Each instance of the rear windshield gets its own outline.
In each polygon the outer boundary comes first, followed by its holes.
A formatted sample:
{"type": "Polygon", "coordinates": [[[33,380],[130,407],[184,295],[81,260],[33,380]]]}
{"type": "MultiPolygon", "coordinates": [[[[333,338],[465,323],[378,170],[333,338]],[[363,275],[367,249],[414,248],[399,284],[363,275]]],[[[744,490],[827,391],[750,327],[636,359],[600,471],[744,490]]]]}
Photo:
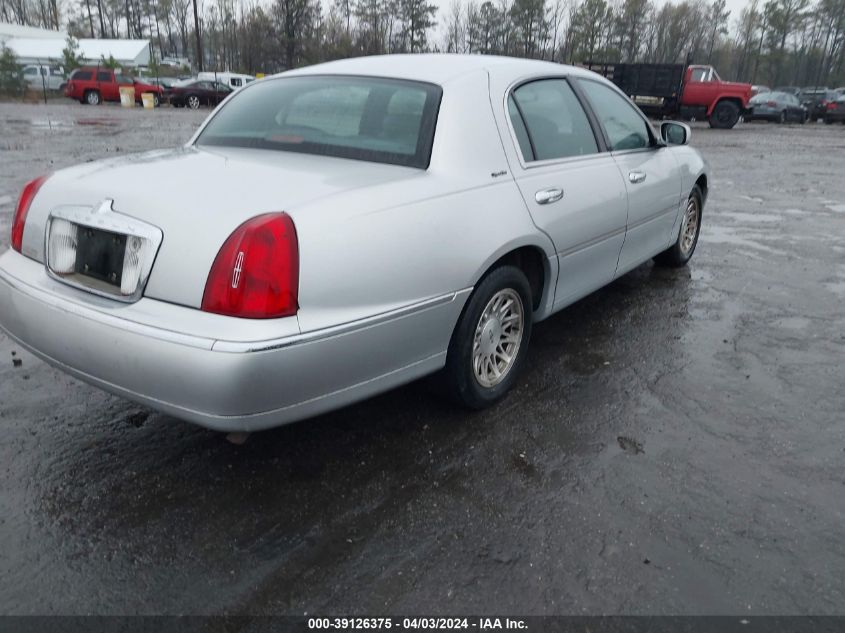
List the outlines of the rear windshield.
{"type": "Polygon", "coordinates": [[[197,140],[197,145],[255,148],[332,156],[422,168],[428,167],[441,92],[440,88],[431,84],[394,79],[347,76],[310,76],[285,78],[259,82],[238,93],[211,119],[197,140]]]}

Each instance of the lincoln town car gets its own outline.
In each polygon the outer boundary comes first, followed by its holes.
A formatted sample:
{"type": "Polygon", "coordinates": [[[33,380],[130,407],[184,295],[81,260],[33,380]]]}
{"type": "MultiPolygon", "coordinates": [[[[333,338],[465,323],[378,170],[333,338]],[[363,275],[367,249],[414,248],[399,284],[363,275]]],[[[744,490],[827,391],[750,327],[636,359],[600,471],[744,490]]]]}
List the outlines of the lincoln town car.
{"type": "Polygon", "coordinates": [[[668,121],[653,125],[616,86],[588,70],[551,63],[489,56],[397,55],[343,60],[290,71],[249,84],[219,105],[184,146],[84,164],[39,176],[24,186],[12,220],[11,248],[0,256],[0,324],[10,337],[48,363],[84,381],[173,416],[217,430],[247,432],[305,419],[436,372],[455,402],[472,409],[491,405],[505,396],[525,363],[533,325],[644,263],[673,267],[685,266],[695,251],[709,186],[705,163],[690,142],[689,126],[668,121]]]}

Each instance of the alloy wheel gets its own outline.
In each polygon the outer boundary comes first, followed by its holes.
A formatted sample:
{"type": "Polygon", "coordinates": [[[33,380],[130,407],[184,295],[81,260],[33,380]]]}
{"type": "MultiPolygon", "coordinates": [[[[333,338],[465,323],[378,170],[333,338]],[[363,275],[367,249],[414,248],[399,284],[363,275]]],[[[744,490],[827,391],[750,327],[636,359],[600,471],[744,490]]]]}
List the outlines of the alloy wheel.
{"type": "Polygon", "coordinates": [[[682,223],[680,250],[684,256],[690,253],[694,246],[697,238],[700,215],[699,203],[694,195],[689,199],[682,223]]]}
{"type": "Polygon", "coordinates": [[[525,315],[523,303],[519,293],[509,287],[494,294],[484,309],[476,327],[473,341],[472,364],[475,378],[482,387],[491,388],[502,382],[515,363],[522,341],[525,324],[525,315]]]}

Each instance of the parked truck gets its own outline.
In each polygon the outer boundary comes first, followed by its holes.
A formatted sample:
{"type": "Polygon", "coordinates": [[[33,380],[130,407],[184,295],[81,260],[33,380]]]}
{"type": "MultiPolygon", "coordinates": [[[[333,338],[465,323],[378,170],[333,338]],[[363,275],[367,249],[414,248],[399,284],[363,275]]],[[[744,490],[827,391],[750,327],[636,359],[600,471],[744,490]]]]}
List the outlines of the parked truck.
{"type": "Polygon", "coordinates": [[[707,119],[713,128],[732,129],[741,116],[749,111],[748,103],[752,95],[752,88],[750,84],[723,81],[712,66],[706,65],[623,63],[591,63],[584,64],[589,69],[608,78],[634,100],[647,115],[661,117],[677,117],[687,119],[707,119]]]}

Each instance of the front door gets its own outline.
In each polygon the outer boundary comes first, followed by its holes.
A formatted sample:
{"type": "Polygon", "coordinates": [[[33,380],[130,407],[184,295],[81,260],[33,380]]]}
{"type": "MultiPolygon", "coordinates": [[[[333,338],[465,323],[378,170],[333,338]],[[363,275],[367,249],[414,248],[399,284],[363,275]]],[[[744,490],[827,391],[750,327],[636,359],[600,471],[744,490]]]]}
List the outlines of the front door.
{"type": "Polygon", "coordinates": [[[672,232],[680,211],[681,181],[680,167],[670,148],[657,141],[648,123],[639,110],[625,97],[615,89],[605,84],[590,79],[579,79],[579,84],[604,130],[608,145],[627,189],[628,199],[628,214],[626,234],[616,274],[621,275],[667,248],[672,242],[672,232]]]}

